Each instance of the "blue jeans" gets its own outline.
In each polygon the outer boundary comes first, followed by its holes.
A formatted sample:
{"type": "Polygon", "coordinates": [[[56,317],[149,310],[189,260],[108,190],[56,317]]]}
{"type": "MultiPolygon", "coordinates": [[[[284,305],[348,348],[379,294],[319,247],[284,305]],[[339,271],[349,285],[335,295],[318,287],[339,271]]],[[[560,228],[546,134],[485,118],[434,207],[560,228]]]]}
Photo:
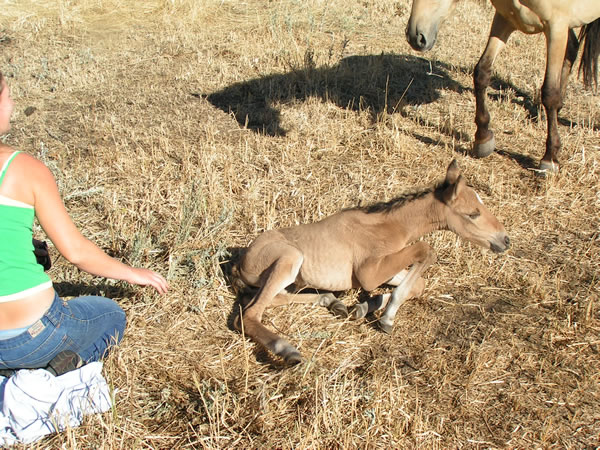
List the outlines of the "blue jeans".
{"type": "Polygon", "coordinates": [[[118,344],[122,338],[126,323],[125,313],[112,299],[95,296],[86,296],[64,301],[56,294],[52,304],[43,317],[30,326],[21,334],[5,340],[0,340],[0,369],[40,368],[46,367],[49,361],[61,351],[71,350],[77,353],[84,362],[99,361],[111,346],[118,344]]]}

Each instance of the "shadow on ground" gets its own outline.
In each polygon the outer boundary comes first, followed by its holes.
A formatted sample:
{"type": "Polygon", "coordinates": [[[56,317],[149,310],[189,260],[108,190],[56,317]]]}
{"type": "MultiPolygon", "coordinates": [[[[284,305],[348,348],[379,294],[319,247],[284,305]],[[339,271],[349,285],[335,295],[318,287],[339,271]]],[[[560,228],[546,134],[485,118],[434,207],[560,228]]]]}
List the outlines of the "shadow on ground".
{"type": "Polygon", "coordinates": [[[305,62],[304,67],[285,74],[270,75],[234,84],[224,89],[206,96],[207,100],[216,107],[227,113],[232,113],[240,125],[257,132],[273,136],[285,136],[286,130],[281,127],[280,112],[274,105],[295,100],[305,100],[311,97],[319,97],[333,102],[341,107],[356,111],[369,111],[375,121],[381,112],[400,112],[408,105],[419,105],[431,103],[438,99],[442,90],[464,91],[465,87],[453,80],[448,73],[449,67],[442,63],[431,64],[428,60],[409,55],[389,55],[383,54],[375,56],[351,56],[343,59],[336,66],[325,66],[317,68],[309,57],[305,62]]]}
{"type": "MultiPolygon", "coordinates": [[[[434,62],[411,55],[395,55],[385,54],[346,57],[334,66],[317,67],[309,53],[302,67],[283,74],[269,75],[233,84],[221,90],[207,95],[194,92],[194,96],[206,98],[212,105],[233,116],[242,127],[271,136],[286,136],[286,130],[282,126],[278,104],[293,101],[303,101],[311,97],[316,97],[333,102],[340,107],[355,111],[368,111],[375,123],[382,113],[408,115],[407,108],[431,103],[440,99],[440,93],[445,90],[461,93],[465,91],[473,92],[471,86],[465,87],[451,77],[450,71],[472,72],[468,67],[453,67],[441,62],[434,62]]],[[[532,121],[542,120],[540,106],[531,94],[498,77],[493,77],[488,93],[489,102],[501,100],[509,89],[513,92],[510,101],[526,110],[528,119],[532,121]]],[[[498,153],[513,160],[526,169],[537,168],[537,161],[527,156],[507,149],[499,148],[498,153]]],[[[469,154],[471,142],[458,130],[447,129],[442,132],[465,144],[456,146],[457,153],[469,154]]],[[[415,138],[427,144],[434,143],[431,138],[414,133],[415,138]]],[[[558,119],[563,126],[581,125],[565,119],[558,119]]]]}
{"type": "Polygon", "coordinates": [[[103,283],[93,284],[62,282],[54,282],[53,286],[59,297],[100,296],[111,298],[122,298],[134,296],[137,290],[119,285],[114,285],[103,283]]]}

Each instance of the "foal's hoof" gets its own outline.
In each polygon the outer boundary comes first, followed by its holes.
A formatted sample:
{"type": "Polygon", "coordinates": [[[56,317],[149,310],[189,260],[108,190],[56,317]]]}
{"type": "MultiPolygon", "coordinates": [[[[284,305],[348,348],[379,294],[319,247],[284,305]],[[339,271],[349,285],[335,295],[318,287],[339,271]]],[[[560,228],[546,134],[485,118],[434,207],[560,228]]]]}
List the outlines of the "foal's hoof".
{"type": "Polygon", "coordinates": [[[368,312],[368,303],[366,302],[362,302],[364,303],[359,303],[353,306],[352,309],[352,317],[355,319],[360,319],[365,318],[368,312]]]}
{"type": "Polygon", "coordinates": [[[336,299],[330,305],[328,309],[337,317],[342,318],[347,318],[349,314],[348,309],[345,304],[340,301],[336,299]]]}
{"type": "Polygon", "coordinates": [[[473,156],[479,158],[483,158],[488,156],[494,152],[496,144],[495,143],[495,138],[493,132],[491,137],[488,141],[481,143],[474,143],[472,152],[473,156]]]}
{"type": "Polygon", "coordinates": [[[290,365],[296,365],[303,362],[304,360],[302,356],[299,352],[295,351],[287,354],[283,356],[285,362],[290,365]]]}
{"type": "Polygon", "coordinates": [[[540,163],[538,171],[541,175],[552,174],[554,174],[559,172],[559,164],[553,161],[549,161],[541,160],[540,163]]]}
{"type": "Polygon", "coordinates": [[[387,334],[391,334],[392,333],[393,325],[385,323],[380,320],[377,322],[380,329],[387,334]]]}

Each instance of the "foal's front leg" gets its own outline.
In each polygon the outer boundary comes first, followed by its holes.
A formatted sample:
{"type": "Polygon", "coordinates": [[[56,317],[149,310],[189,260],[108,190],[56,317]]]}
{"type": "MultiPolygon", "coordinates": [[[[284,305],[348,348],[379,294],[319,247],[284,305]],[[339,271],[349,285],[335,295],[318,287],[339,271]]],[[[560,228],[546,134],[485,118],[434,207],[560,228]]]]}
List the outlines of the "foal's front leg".
{"type": "MultiPolygon", "coordinates": [[[[384,309],[387,305],[393,293],[385,293],[368,298],[367,300],[354,306],[353,313],[353,317],[357,319],[362,318],[371,313],[384,309]]],[[[414,285],[409,295],[404,301],[421,296],[425,287],[425,280],[421,277],[414,285]]],[[[400,285],[408,273],[408,270],[402,270],[401,272],[385,283],[385,284],[396,287],[400,285]]]]}
{"type": "MultiPolygon", "coordinates": [[[[427,267],[435,261],[435,254],[429,245],[423,241],[419,241],[395,253],[376,260],[367,261],[356,272],[356,276],[361,285],[365,290],[369,291],[385,283],[399,284],[393,291],[385,312],[379,320],[379,324],[383,331],[390,332],[396,312],[403,302],[415,295],[420,288],[421,293],[425,285],[421,275],[427,267]],[[402,272],[407,266],[413,266],[406,272],[406,276],[402,277],[402,272]]],[[[367,306],[367,310],[382,309],[385,297],[381,297],[381,305],[373,304],[367,306]]],[[[361,315],[363,306],[359,305],[358,310],[354,315],[361,315]]]]}
{"type": "Polygon", "coordinates": [[[402,304],[409,299],[419,295],[423,292],[425,283],[421,275],[430,264],[429,260],[415,263],[408,272],[401,284],[394,288],[384,313],[380,316],[378,323],[380,328],[385,332],[389,334],[392,330],[394,320],[398,310],[402,304]]]}

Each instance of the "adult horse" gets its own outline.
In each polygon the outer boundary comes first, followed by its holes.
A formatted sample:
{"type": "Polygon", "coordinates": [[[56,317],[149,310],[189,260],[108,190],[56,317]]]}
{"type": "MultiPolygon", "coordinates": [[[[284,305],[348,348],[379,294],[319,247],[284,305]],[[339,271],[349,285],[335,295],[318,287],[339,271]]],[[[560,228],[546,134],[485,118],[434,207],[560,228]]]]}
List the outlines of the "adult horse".
{"type": "MultiPolygon", "coordinates": [[[[600,0],[490,0],[496,10],[491,27],[487,45],[474,71],[474,83],[476,103],[476,131],[473,152],[475,156],[484,157],[495,151],[494,133],[488,128],[490,117],[486,104],[486,90],[490,82],[492,64],[514,30],[518,30],[527,34],[545,33],[547,48],[545,77],[542,88],[542,102],[546,111],[547,121],[546,151],[540,163],[540,171],[558,171],[558,155],[561,145],[557,125],[557,115],[562,106],[568,78],[582,42],[584,48],[579,70],[583,73],[584,84],[588,87],[598,82],[597,63],[600,52],[600,0]],[[579,38],[572,29],[581,27],[579,38]]],[[[412,9],[406,32],[408,42],[415,50],[424,51],[431,49],[435,42],[440,24],[454,8],[458,0],[413,0],[412,9]]]]}

